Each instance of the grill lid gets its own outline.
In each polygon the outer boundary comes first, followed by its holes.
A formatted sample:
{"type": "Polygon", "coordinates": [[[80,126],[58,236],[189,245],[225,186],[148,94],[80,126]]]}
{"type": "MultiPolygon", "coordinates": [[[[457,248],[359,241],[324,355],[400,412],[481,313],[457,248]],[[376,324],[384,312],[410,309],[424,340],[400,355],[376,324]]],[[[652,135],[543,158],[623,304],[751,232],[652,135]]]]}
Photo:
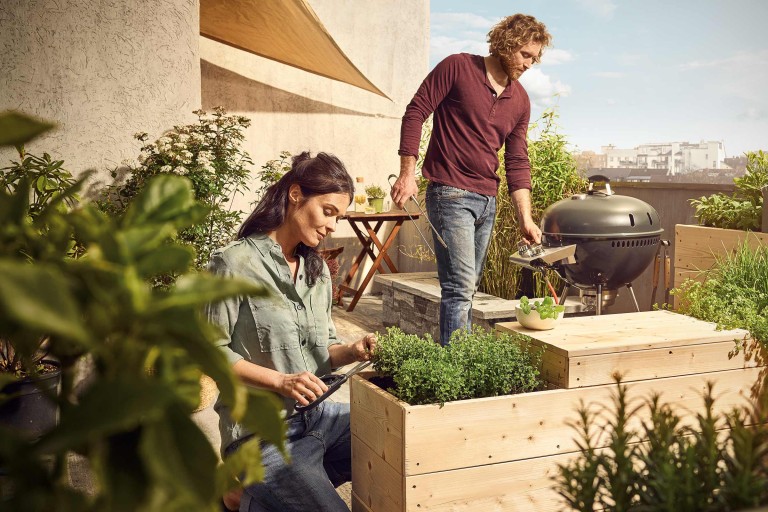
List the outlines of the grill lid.
{"type": "Polygon", "coordinates": [[[654,208],[640,199],[615,194],[611,191],[608,178],[601,176],[591,176],[589,191],[557,202],[546,209],[541,219],[541,228],[544,235],[550,237],[572,237],[605,238],[636,237],[659,235],[663,232],[659,216],[654,208]],[[606,185],[604,190],[593,190],[593,183],[602,182],[606,185]]]}

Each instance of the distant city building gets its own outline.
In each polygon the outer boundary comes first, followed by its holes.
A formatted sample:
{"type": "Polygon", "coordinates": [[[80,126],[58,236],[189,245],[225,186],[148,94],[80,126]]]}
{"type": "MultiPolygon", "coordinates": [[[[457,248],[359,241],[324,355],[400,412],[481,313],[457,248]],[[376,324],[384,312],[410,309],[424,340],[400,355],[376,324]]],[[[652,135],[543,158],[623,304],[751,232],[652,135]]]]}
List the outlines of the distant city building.
{"type": "Polygon", "coordinates": [[[607,167],[606,162],[606,154],[594,153],[596,152],[587,150],[575,155],[574,155],[579,169],[602,168],[607,167]]]}
{"type": "Polygon", "coordinates": [[[724,163],[725,157],[725,151],[721,141],[703,141],[699,143],[677,142],[644,144],[631,149],[620,149],[612,145],[602,146],[602,152],[605,157],[605,168],[628,168],[664,171],[667,176],[673,176],[703,169],[710,169],[717,170],[730,168],[724,163]]]}

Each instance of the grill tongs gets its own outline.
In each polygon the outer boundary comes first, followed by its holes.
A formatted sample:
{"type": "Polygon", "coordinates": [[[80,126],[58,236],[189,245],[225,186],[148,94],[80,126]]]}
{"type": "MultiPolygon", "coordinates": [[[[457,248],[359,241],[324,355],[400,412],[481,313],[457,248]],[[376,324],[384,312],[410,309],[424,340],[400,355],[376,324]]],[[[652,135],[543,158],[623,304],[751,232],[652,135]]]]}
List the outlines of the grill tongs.
{"type": "Polygon", "coordinates": [[[363,370],[371,364],[371,361],[365,361],[358,364],[344,374],[327,374],[320,377],[321,380],[327,385],[328,389],[313,401],[306,405],[301,405],[297,403],[294,408],[296,412],[304,412],[312,409],[318,405],[336,391],[352,376],[363,370]]]}

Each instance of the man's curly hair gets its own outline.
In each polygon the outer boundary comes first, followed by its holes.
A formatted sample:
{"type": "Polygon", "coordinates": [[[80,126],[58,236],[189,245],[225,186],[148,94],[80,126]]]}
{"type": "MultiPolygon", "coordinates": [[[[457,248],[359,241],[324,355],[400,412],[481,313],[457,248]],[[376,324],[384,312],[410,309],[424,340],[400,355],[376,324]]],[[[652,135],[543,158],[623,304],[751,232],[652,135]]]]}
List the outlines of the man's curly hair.
{"type": "Polygon", "coordinates": [[[544,25],[533,16],[521,14],[516,14],[504,18],[492,28],[487,37],[489,45],[489,51],[491,55],[497,57],[501,55],[512,53],[530,42],[541,43],[542,51],[534,58],[534,62],[538,63],[544,48],[550,46],[552,37],[544,25]]]}

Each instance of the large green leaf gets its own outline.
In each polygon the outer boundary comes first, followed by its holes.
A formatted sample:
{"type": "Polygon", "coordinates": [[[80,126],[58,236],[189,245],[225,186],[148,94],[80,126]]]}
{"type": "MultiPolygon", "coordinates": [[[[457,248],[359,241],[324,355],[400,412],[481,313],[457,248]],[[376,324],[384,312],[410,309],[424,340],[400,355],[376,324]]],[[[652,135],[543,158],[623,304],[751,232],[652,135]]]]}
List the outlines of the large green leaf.
{"type": "Polygon", "coordinates": [[[266,441],[279,447],[285,455],[284,442],[286,429],[286,425],[282,417],[283,403],[273,393],[263,390],[249,388],[248,392],[246,413],[242,419],[242,423],[250,430],[266,441]]]}
{"type": "Polygon", "coordinates": [[[218,462],[218,458],[207,438],[196,424],[190,419],[189,415],[175,407],[170,407],[163,420],[148,425],[144,428],[140,447],[144,463],[155,480],[166,489],[166,493],[177,500],[197,505],[194,509],[200,510],[204,504],[211,503],[216,495],[215,469],[218,462]]]}
{"type": "Polygon", "coordinates": [[[262,481],[264,477],[264,469],[262,463],[260,444],[260,440],[257,436],[240,445],[238,449],[224,460],[224,464],[219,473],[220,490],[223,491],[230,487],[228,484],[234,478],[239,479],[241,485],[246,486],[262,481]]]}
{"type": "Polygon", "coordinates": [[[22,113],[13,111],[7,111],[0,114],[0,146],[17,146],[25,144],[41,134],[55,127],[55,125],[45,121],[39,120],[22,113]]]}
{"type": "Polygon", "coordinates": [[[180,274],[189,270],[194,260],[194,251],[191,247],[174,244],[166,244],[140,258],[136,263],[136,267],[138,275],[144,278],[148,278],[158,275],[171,273],[180,274]]]}
{"type": "Polygon", "coordinates": [[[136,197],[127,209],[122,222],[125,227],[170,223],[177,227],[188,226],[197,221],[202,220],[207,212],[206,208],[195,201],[192,185],[188,179],[180,176],[168,175],[159,175],[152,178],[147,185],[136,197]]]}
{"type": "Polygon", "coordinates": [[[27,263],[0,258],[0,304],[4,313],[0,313],[23,325],[28,329],[37,331],[41,333],[54,334],[85,343],[89,340],[88,332],[82,323],[79,309],[72,295],[66,278],[58,269],[42,264],[31,265],[27,263]]]}
{"type": "Polygon", "coordinates": [[[176,308],[184,308],[200,306],[212,302],[216,302],[228,297],[239,295],[248,296],[264,296],[268,295],[267,289],[261,285],[241,279],[233,278],[223,278],[205,273],[186,274],[179,278],[171,293],[154,304],[158,311],[176,308]]]}
{"type": "Polygon", "coordinates": [[[44,453],[50,450],[74,449],[103,437],[135,428],[141,423],[156,420],[163,416],[167,407],[174,400],[174,393],[171,384],[148,378],[133,378],[125,374],[114,380],[103,378],[99,379],[98,385],[90,387],[80,399],[78,404],[70,404],[62,407],[59,425],[39,441],[39,449],[44,453]]]}

